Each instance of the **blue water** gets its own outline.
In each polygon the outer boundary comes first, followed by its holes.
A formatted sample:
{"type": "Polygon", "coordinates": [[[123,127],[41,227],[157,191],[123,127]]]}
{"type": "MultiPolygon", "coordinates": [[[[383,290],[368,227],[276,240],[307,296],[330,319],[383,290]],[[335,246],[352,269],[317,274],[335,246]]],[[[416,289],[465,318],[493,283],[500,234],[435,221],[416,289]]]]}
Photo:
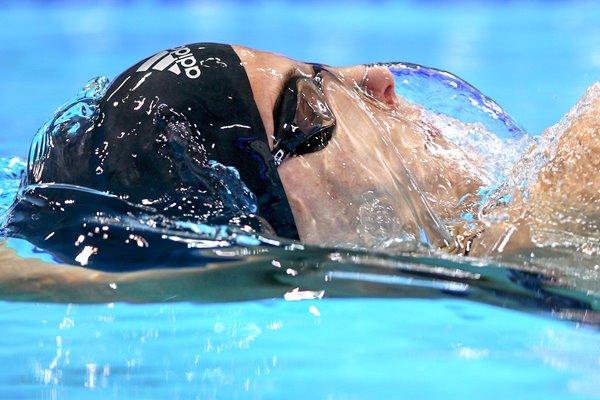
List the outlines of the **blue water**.
{"type": "Polygon", "coordinates": [[[561,399],[597,398],[600,391],[599,369],[600,337],[596,331],[553,320],[460,301],[392,300],[331,300],[286,303],[274,301],[219,305],[167,304],[145,305],[108,304],[94,306],[3,303],[0,320],[5,328],[0,360],[5,367],[0,379],[0,397],[8,399],[100,399],[113,398],[136,399],[301,399],[362,399],[429,398],[462,399],[466,398],[561,399]]]}
{"type": "MultiPolygon", "coordinates": [[[[290,399],[497,398],[531,399],[600,398],[600,336],[596,328],[559,320],[547,314],[518,312],[462,300],[335,300],[329,299],[294,302],[271,300],[225,304],[199,304],[185,303],[136,305],[122,303],[91,305],[0,302],[0,366],[0,399],[76,399],[97,398],[150,399],[290,399]]],[[[284,53],[298,59],[339,65],[379,61],[408,61],[449,70],[465,79],[501,104],[526,129],[535,134],[559,120],[591,83],[600,79],[600,7],[594,2],[383,2],[207,2],[97,2],[87,8],[75,2],[0,2],[0,96],[0,157],[25,156],[33,134],[59,105],[71,97],[91,76],[104,75],[111,77],[143,57],[161,49],[196,41],[230,42],[284,53]]]]}

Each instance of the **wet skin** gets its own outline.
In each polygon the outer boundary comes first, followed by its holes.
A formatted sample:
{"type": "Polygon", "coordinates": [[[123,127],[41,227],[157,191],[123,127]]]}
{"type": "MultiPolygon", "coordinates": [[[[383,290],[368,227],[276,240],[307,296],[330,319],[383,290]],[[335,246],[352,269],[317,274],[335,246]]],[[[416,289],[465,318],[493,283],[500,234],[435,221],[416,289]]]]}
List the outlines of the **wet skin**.
{"type": "MultiPolygon", "coordinates": [[[[308,243],[333,245],[346,243],[371,246],[379,237],[392,237],[400,232],[443,248],[453,249],[458,246],[440,219],[452,218],[457,211],[452,209],[463,196],[475,192],[482,184],[477,175],[479,160],[446,141],[434,128],[423,122],[422,110],[397,97],[394,91],[394,78],[386,67],[360,65],[340,68],[327,67],[322,86],[325,97],[336,118],[335,136],[325,149],[299,157],[290,157],[280,165],[278,170],[292,209],[301,240],[308,243]]],[[[273,111],[280,93],[287,79],[293,76],[312,77],[314,73],[311,65],[293,60],[280,55],[233,46],[245,67],[257,105],[265,126],[270,146],[273,147],[274,128],[273,111]]]]}
{"type": "MultiPolygon", "coordinates": [[[[560,132],[556,154],[544,165],[528,189],[528,199],[524,201],[522,189],[515,188],[510,205],[491,211],[499,214],[498,223],[490,224],[476,221],[468,227],[460,224],[450,227],[451,235],[440,220],[451,221],[464,211],[475,212],[481,199],[475,193],[483,186],[481,165],[487,161],[476,154],[468,154],[444,138],[440,132],[428,125],[420,108],[395,96],[393,75],[386,68],[358,66],[330,68],[322,86],[325,96],[337,119],[336,133],[332,141],[324,150],[299,157],[287,158],[279,168],[279,173],[291,205],[301,240],[309,243],[334,245],[344,243],[372,246],[377,237],[394,237],[401,231],[423,241],[418,232],[423,227],[429,242],[448,251],[461,254],[467,245],[467,239],[476,237],[470,255],[500,255],[527,252],[551,240],[542,237],[562,232],[578,234],[585,253],[597,253],[600,212],[600,181],[597,177],[600,157],[600,101],[593,93],[579,102],[564,131],[560,132]]],[[[273,109],[286,79],[293,75],[313,76],[312,66],[276,54],[233,46],[245,67],[271,146],[273,142],[273,109]]]]}

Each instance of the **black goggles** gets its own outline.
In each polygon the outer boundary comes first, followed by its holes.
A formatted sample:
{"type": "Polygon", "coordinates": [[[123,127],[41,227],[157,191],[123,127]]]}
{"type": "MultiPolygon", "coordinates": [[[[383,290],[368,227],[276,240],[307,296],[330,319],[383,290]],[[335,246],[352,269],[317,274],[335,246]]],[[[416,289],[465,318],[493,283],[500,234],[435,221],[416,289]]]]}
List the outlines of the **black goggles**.
{"type": "Polygon", "coordinates": [[[322,85],[324,68],[315,64],[313,68],[315,77],[298,77],[289,79],[277,101],[274,116],[275,126],[273,156],[275,165],[279,166],[288,156],[298,156],[318,151],[326,147],[333,136],[336,120],[326,100],[322,89],[322,85]]]}

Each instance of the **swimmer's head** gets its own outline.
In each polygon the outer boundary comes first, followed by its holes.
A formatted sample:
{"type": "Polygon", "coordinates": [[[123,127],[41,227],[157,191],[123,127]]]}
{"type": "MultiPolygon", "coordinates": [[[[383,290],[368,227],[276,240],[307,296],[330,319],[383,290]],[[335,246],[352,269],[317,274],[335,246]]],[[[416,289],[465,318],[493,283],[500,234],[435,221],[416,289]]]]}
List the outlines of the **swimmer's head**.
{"type": "Polygon", "coordinates": [[[30,153],[28,179],[30,185],[51,183],[75,185],[114,194],[132,203],[150,205],[165,215],[211,221],[207,217],[254,212],[281,237],[299,239],[294,219],[276,167],[289,158],[299,157],[322,150],[328,145],[336,129],[336,122],[325,95],[322,80],[326,77],[344,80],[351,86],[368,85],[369,93],[376,95],[385,91],[374,84],[383,82],[372,72],[368,78],[364,66],[340,70],[297,62],[281,56],[224,45],[200,43],[163,51],[138,63],[116,78],[107,88],[99,81],[86,88],[75,102],[64,106],[37,135],[30,153]],[[221,189],[212,180],[215,163],[235,169],[240,175],[241,187],[247,188],[247,201],[232,200],[236,207],[225,207],[229,202],[222,197],[239,197],[245,190],[234,190],[221,178],[221,189]],[[257,207],[248,206],[253,200],[257,207]]]}
{"type": "Polygon", "coordinates": [[[239,223],[239,213],[256,214],[268,232],[271,226],[279,236],[298,239],[293,217],[277,172],[260,115],[244,67],[231,46],[214,44],[194,44],[160,52],[138,63],[116,78],[109,87],[95,92],[95,99],[87,99],[85,94],[76,102],[65,107],[41,130],[32,147],[29,163],[28,184],[52,183],[77,185],[113,194],[130,202],[154,207],[159,214],[203,222],[239,223]]]}
{"type": "MultiPolygon", "coordinates": [[[[113,194],[132,203],[154,207],[160,214],[210,223],[216,221],[239,225],[238,213],[255,214],[279,236],[324,244],[347,242],[364,243],[385,236],[405,233],[440,246],[448,241],[448,235],[428,203],[441,189],[422,192],[424,186],[449,188],[439,177],[445,172],[427,147],[438,144],[435,130],[422,122],[420,110],[395,95],[395,81],[388,68],[378,65],[337,68],[299,62],[283,56],[236,46],[208,44],[193,44],[161,52],[138,63],[118,77],[99,98],[87,121],[71,127],[62,124],[68,110],[55,117],[38,143],[43,145],[32,147],[28,176],[29,184],[52,183],[82,186],[113,194]],[[224,169],[241,177],[237,185],[220,173],[224,169]]],[[[463,186],[454,196],[460,197],[467,191],[463,186]]]]}

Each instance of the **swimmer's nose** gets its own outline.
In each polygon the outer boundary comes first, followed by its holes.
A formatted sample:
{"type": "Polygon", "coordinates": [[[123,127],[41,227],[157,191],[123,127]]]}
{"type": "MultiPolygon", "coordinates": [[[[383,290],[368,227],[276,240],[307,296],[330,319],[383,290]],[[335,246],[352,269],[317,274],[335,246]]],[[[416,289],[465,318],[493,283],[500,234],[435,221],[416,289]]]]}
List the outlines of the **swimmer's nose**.
{"type": "Polygon", "coordinates": [[[365,72],[364,79],[360,86],[369,95],[385,104],[392,106],[396,104],[395,87],[394,78],[391,72],[386,68],[382,66],[368,66],[365,72]]]}

